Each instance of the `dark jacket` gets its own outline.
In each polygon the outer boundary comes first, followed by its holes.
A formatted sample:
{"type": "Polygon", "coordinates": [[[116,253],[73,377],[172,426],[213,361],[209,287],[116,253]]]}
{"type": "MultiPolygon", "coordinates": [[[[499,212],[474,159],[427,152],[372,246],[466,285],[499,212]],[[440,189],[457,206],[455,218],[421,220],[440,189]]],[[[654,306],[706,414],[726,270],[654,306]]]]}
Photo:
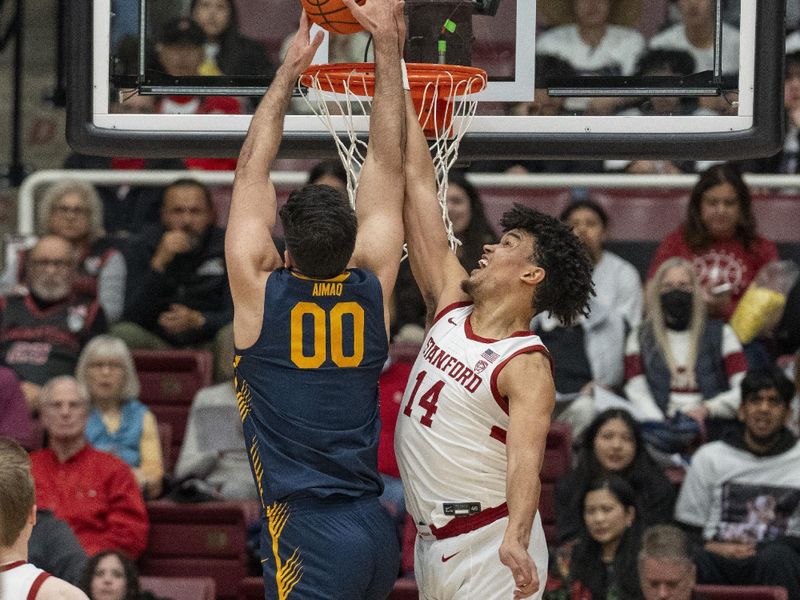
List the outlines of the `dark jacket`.
{"type": "Polygon", "coordinates": [[[224,258],[224,229],[211,225],[197,249],[187,253],[177,255],[161,274],[151,269],[150,262],[165,231],[162,225],[143,228],[141,234],[132,239],[126,250],[128,273],[126,304],[123,319],[138,324],[176,346],[192,345],[212,339],[219,329],[232,321],[233,309],[224,258]],[[201,312],[205,318],[205,324],[199,329],[186,332],[178,336],[172,336],[162,329],[157,322],[160,314],[168,309],[173,304],[180,304],[201,312]]]}
{"type": "Polygon", "coordinates": [[[88,557],[69,525],[54,515],[52,511],[44,509],[37,509],[37,523],[33,528],[29,543],[29,562],[55,576],[77,586],[81,584],[82,574],[88,561],[88,557]]]}

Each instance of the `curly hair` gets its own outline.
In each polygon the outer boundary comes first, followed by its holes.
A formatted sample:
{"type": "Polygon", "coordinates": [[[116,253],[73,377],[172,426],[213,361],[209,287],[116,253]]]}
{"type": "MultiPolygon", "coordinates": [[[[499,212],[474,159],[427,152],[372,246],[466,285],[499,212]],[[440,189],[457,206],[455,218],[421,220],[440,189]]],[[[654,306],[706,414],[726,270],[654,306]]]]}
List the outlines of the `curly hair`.
{"type": "Polygon", "coordinates": [[[567,226],[552,217],[525,206],[515,203],[514,208],[504,213],[500,223],[504,233],[514,229],[523,230],[534,237],[533,252],[530,260],[543,268],[546,274],[541,284],[537,287],[533,297],[533,307],[536,312],[548,311],[566,326],[571,326],[580,315],[589,316],[589,299],[594,293],[594,285],[592,280],[593,266],[585,246],[571,231],[567,226]]]}

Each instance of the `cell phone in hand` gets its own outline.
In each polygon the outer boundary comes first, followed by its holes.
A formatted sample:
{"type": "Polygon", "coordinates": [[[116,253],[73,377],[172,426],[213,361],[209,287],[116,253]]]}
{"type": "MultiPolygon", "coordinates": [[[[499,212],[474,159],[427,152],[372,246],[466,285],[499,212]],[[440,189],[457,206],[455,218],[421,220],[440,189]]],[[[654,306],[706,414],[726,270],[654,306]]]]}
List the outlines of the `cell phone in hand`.
{"type": "Polygon", "coordinates": [[[710,291],[711,294],[717,296],[729,293],[732,289],[732,285],[726,282],[717,285],[711,288],[710,291]]]}

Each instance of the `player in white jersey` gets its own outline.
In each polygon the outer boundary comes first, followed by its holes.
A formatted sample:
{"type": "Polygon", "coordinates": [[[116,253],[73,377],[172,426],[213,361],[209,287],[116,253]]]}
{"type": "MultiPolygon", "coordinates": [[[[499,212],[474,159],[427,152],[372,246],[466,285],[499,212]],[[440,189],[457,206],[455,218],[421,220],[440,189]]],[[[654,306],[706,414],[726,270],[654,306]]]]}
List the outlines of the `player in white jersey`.
{"type": "Polygon", "coordinates": [[[538,337],[528,331],[531,317],[546,309],[567,324],[588,311],[587,304],[592,291],[592,265],[581,242],[558,220],[518,205],[502,217],[503,236],[499,244],[487,245],[477,268],[467,275],[449,246],[441,221],[432,161],[407,92],[406,193],[404,217],[411,267],[433,320],[411,374],[397,423],[395,448],[404,485],[407,507],[419,530],[415,550],[415,574],[422,599],[429,600],[482,600],[541,597],[546,577],[547,549],[537,509],[541,485],[539,477],[555,394],[550,357],[538,337]]]}
{"type": "Polygon", "coordinates": [[[0,600],[88,600],[87,596],[77,588],[27,563],[28,543],[36,517],[34,486],[27,453],[12,439],[0,437],[0,506],[4,507],[0,515],[0,600]]]}

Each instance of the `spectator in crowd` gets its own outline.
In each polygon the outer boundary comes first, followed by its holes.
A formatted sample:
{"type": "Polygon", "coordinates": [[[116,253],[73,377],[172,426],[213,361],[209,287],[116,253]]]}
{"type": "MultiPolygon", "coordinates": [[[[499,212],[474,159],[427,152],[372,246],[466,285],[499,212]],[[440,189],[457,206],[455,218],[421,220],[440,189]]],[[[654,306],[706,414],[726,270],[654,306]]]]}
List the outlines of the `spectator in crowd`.
{"type": "MultiPolygon", "coordinates": [[[[167,22],[163,27],[155,45],[157,62],[153,71],[155,79],[163,78],[165,83],[174,84],[175,77],[188,77],[200,75],[200,68],[205,59],[206,35],[201,27],[191,18],[181,17],[167,22]]],[[[200,96],[170,95],[161,97],[157,103],[156,112],[166,114],[241,114],[240,102],[233,96],[200,96]]],[[[188,158],[183,161],[188,169],[215,170],[235,170],[236,160],[228,158],[188,158]]]]}
{"type": "Polygon", "coordinates": [[[181,499],[204,497],[231,500],[254,500],[260,498],[251,472],[248,454],[246,450],[236,394],[233,382],[232,356],[222,363],[224,382],[200,390],[193,399],[179,456],[174,469],[174,477],[178,484],[171,497],[181,499]]]}
{"type": "Polygon", "coordinates": [[[411,370],[413,363],[404,361],[396,361],[390,356],[383,368],[379,381],[379,395],[381,428],[378,449],[378,469],[384,484],[384,490],[379,500],[397,525],[398,533],[402,531],[406,513],[403,488],[394,448],[394,433],[403,395],[411,370]]]}
{"type": "Polygon", "coordinates": [[[556,389],[556,403],[553,413],[553,419],[570,424],[574,435],[579,437],[595,416],[595,398],[601,388],[610,391],[619,390],[623,384],[625,353],[625,339],[628,327],[622,314],[603,304],[596,298],[592,298],[589,303],[590,313],[588,317],[580,316],[572,326],[565,326],[552,314],[539,313],[531,322],[531,329],[537,333],[558,366],[554,373],[554,381],[556,389]]]}
{"type": "MultiPolygon", "coordinates": [[[[796,32],[798,46],[787,52],[785,59],[784,100],[786,133],[782,150],[770,157],[743,161],[740,165],[743,171],[763,173],[772,173],[795,174],[800,173],[800,165],[798,161],[800,157],[800,32],[796,32]]],[[[787,47],[789,42],[787,37],[787,47]]]]}
{"type": "MultiPolygon", "coordinates": [[[[103,227],[108,235],[118,239],[125,238],[141,229],[142,225],[158,222],[158,207],[163,189],[157,186],[133,186],[129,185],[107,186],[97,185],[96,190],[101,199],[103,207],[103,227]]],[[[181,159],[148,159],[123,157],[102,157],[71,152],[66,158],[63,165],[65,169],[116,170],[140,171],[145,170],[177,170],[185,168],[181,159]]],[[[134,92],[124,93],[122,98],[115,98],[110,105],[110,112],[121,114],[151,114],[156,112],[156,97],[140,95],[134,92]]]]}
{"type": "MultiPolygon", "coordinates": [[[[571,114],[564,108],[566,98],[561,96],[551,96],[548,89],[551,85],[552,78],[575,77],[576,71],[570,63],[556,56],[537,52],[535,59],[535,85],[533,102],[524,102],[513,105],[508,112],[514,116],[554,116],[571,114]]],[[[473,161],[469,170],[473,172],[503,172],[515,174],[536,173],[590,173],[603,171],[603,160],[579,160],[539,159],[515,160],[511,159],[502,161],[488,160],[473,161]]]]}
{"type": "Polygon", "coordinates": [[[606,600],[612,598],[620,600],[637,600],[641,598],[637,570],[637,560],[641,531],[641,523],[638,515],[635,492],[623,479],[614,475],[608,475],[593,482],[586,487],[580,499],[583,515],[584,527],[571,554],[564,574],[568,585],[570,600],[606,600]]]}
{"type": "Polygon", "coordinates": [[[37,505],[51,510],[70,525],[85,551],[91,555],[106,549],[117,549],[137,558],[146,546],[149,523],[143,499],[130,467],[115,456],[95,449],[86,440],[85,431],[90,408],[88,391],[72,377],[62,376],[53,379],[44,386],[41,395],[41,419],[49,441],[49,447],[31,454],[32,470],[36,485],[37,505]]]}
{"type": "Polygon", "coordinates": [[[72,285],[77,277],[77,253],[70,241],[58,236],[48,235],[39,239],[26,257],[25,282],[30,294],[24,297],[10,296],[0,299],[0,355],[4,363],[15,371],[19,378],[30,409],[36,410],[40,387],[52,377],[74,373],[79,353],[88,340],[107,329],[105,313],[97,301],[75,292],[72,285]]]}
{"type": "Polygon", "coordinates": [[[11,600],[26,598],[33,600],[87,600],[86,596],[77,588],[29,563],[28,542],[37,517],[35,502],[34,482],[31,473],[30,459],[24,449],[8,438],[0,438],[0,505],[2,509],[0,521],[0,598],[11,600]]]}
{"type": "Polygon", "coordinates": [[[740,299],[761,268],[779,257],[775,243],[758,235],[756,221],[752,211],[750,191],[736,168],[729,164],[721,164],[710,167],[702,174],[691,193],[685,222],[662,241],[650,265],[649,277],[653,276],[660,265],[670,257],[682,257],[692,262],[695,275],[699,280],[709,316],[728,321],[740,299]]]}
{"type": "Polygon", "coordinates": [[[596,302],[621,314],[630,327],[636,327],[641,321],[643,306],[643,297],[641,280],[638,272],[633,265],[604,248],[609,225],[608,215],[598,203],[588,199],[580,199],[570,203],[561,213],[560,220],[571,226],[574,234],[583,242],[594,264],[593,279],[596,302]]]}
{"type": "Polygon", "coordinates": [[[40,435],[32,420],[30,411],[19,381],[14,371],[6,367],[0,367],[0,436],[10,437],[28,450],[36,449],[41,443],[40,435]]]}
{"type": "Polygon", "coordinates": [[[192,0],[190,8],[190,16],[201,28],[206,38],[204,46],[205,58],[199,69],[199,75],[264,76],[273,77],[275,67],[269,62],[264,47],[256,41],[241,35],[236,4],[233,0],[192,0]]]}
{"type": "Polygon", "coordinates": [[[69,240],[78,252],[78,276],[72,285],[75,292],[98,300],[104,311],[109,324],[118,321],[122,314],[125,295],[126,265],[122,255],[106,236],[103,227],[103,206],[97,191],[90,184],[74,180],[68,180],[53,184],[45,192],[38,206],[38,221],[41,235],[57,235],[69,240]]]}
{"type": "Polygon", "coordinates": [[[138,573],[134,563],[123,553],[113,550],[106,550],[98,553],[89,560],[82,577],[81,587],[89,596],[90,600],[144,600],[153,596],[143,596],[140,586],[138,573]]]}
{"type": "Polygon", "coordinates": [[[486,216],[484,206],[478,191],[466,178],[464,172],[451,170],[449,174],[446,201],[448,215],[452,224],[452,231],[461,243],[455,251],[460,262],[468,272],[475,268],[484,251],[484,245],[495,243],[498,237],[486,216]]]}
{"type": "Polygon", "coordinates": [[[70,527],[65,521],[56,517],[53,511],[37,507],[36,520],[28,545],[29,555],[29,561],[47,572],[76,586],[80,586],[84,569],[88,560],[88,556],[70,527]]]}
{"type": "Polygon", "coordinates": [[[785,426],[794,389],[792,383],[780,370],[774,368],[766,371],[749,371],[741,384],[742,401],[738,413],[742,427],[725,439],[705,444],[694,455],[678,498],[674,517],[702,544],[695,556],[698,583],[736,585],[773,585],[786,587],[789,598],[800,598],[800,556],[797,551],[798,536],[796,515],[800,499],[800,445],[785,426]]]}
{"type": "Polygon", "coordinates": [[[309,171],[306,184],[322,184],[331,186],[338,190],[345,196],[347,196],[347,173],[341,161],[335,159],[317,162],[309,171]]]}
{"type": "MultiPolygon", "coordinates": [[[[618,112],[619,116],[629,117],[656,116],[713,116],[718,113],[706,108],[699,108],[697,98],[682,96],[653,96],[648,98],[642,98],[637,104],[618,112]]],[[[682,50],[662,49],[651,49],[641,56],[637,66],[637,75],[641,77],[651,77],[688,76],[695,71],[694,60],[690,53],[682,50]]],[[[634,174],[678,174],[703,170],[716,163],[709,161],[689,161],[649,160],[641,159],[632,161],[611,159],[604,162],[605,171],[623,171],[634,174]]]]}
{"type": "MultiPolygon", "coordinates": [[[[715,0],[678,0],[678,5],[681,15],[681,22],[677,23],[650,39],[649,47],[655,49],[670,49],[688,51],[694,59],[696,71],[709,71],[714,69],[715,22],[715,0]]],[[[722,26],[722,73],[728,75],[737,73],[739,66],[739,32],[737,28],[723,21],[722,26]]]]}
{"type": "Polygon", "coordinates": [[[645,530],[638,559],[638,568],[643,600],[692,600],[692,591],[696,578],[696,568],[692,560],[692,547],[688,536],[679,528],[672,525],[656,525],[645,530]]]}
{"type": "Polygon", "coordinates": [[[224,231],[215,225],[215,211],[208,188],[195,180],[182,179],[173,183],[165,189],[159,225],[146,228],[130,242],[128,251],[129,291],[124,316],[125,322],[115,325],[113,332],[124,340],[131,349],[164,349],[178,347],[205,347],[214,351],[217,370],[221,365],[226,340],[231,336],[232,305],[224,259],[224,231]]]}
{"type": "Polygon", "coordinates": [[[559,544],[569,543],[577,538],[582,528],[582,507],[580,503],[583,491],[593,481],[606,475],[613,474],[625,480],[635,493],[639,508],[639,518],[644,526],[670,522],[672,517],[675,495],[672,485],[647,452],[643,441],[641,427],[625,409],[607,409],[597,416],[584,433],[575,467],[557,482],[556,491],[557,540],[559,544]]]}
{"type": "Polygon", "coordinates": [[[157,423],[151,411],[137,399],[140,390],[138,377],[130,351],[121,339],[108,335],[101,335],[92,339],[81,353],[76,369],[76,379],[88,390],[92,406],[86,429],[87,442],[97,449],[111,453],[124,461],[132,468],[137,481],[146,498],[157,498],[161,492],[164,469],[157,423]]]}
{"type": "Polygon", "coordinates": [[[736,416],[740,400],[739,385],[745,374],[747,363],[738,339],[730,326],[719,320],[707,317],[699,281],[688,260],[672,257],[660,265],[647,287],[646,313],[643,323],[628,336],[626,351],[626,376],[625,393],[642,421],[647,421],[646,441],[655,449],[665,453],[686,452],[702,433],[712,439],[720,436],[736,416]]]}
{"type": "MultiPolygon", "coordinates": [[[[581,75],[629,75],[633,73],[639,56],[645,49],[645,42],[640,33],[631,27],[638,18],[641,7],[641,0],[553,0],[542,4],[542,9],[547,22],[554,27],[537,37],[536,52],[556,56],[566,61],[581,75]]],[[[610,114],[620,100],[612,98],[596,99],[589,102],[580,98],[570,98],[566,105],[571,110],[581,110],[594,114],[610,114]]]]}

